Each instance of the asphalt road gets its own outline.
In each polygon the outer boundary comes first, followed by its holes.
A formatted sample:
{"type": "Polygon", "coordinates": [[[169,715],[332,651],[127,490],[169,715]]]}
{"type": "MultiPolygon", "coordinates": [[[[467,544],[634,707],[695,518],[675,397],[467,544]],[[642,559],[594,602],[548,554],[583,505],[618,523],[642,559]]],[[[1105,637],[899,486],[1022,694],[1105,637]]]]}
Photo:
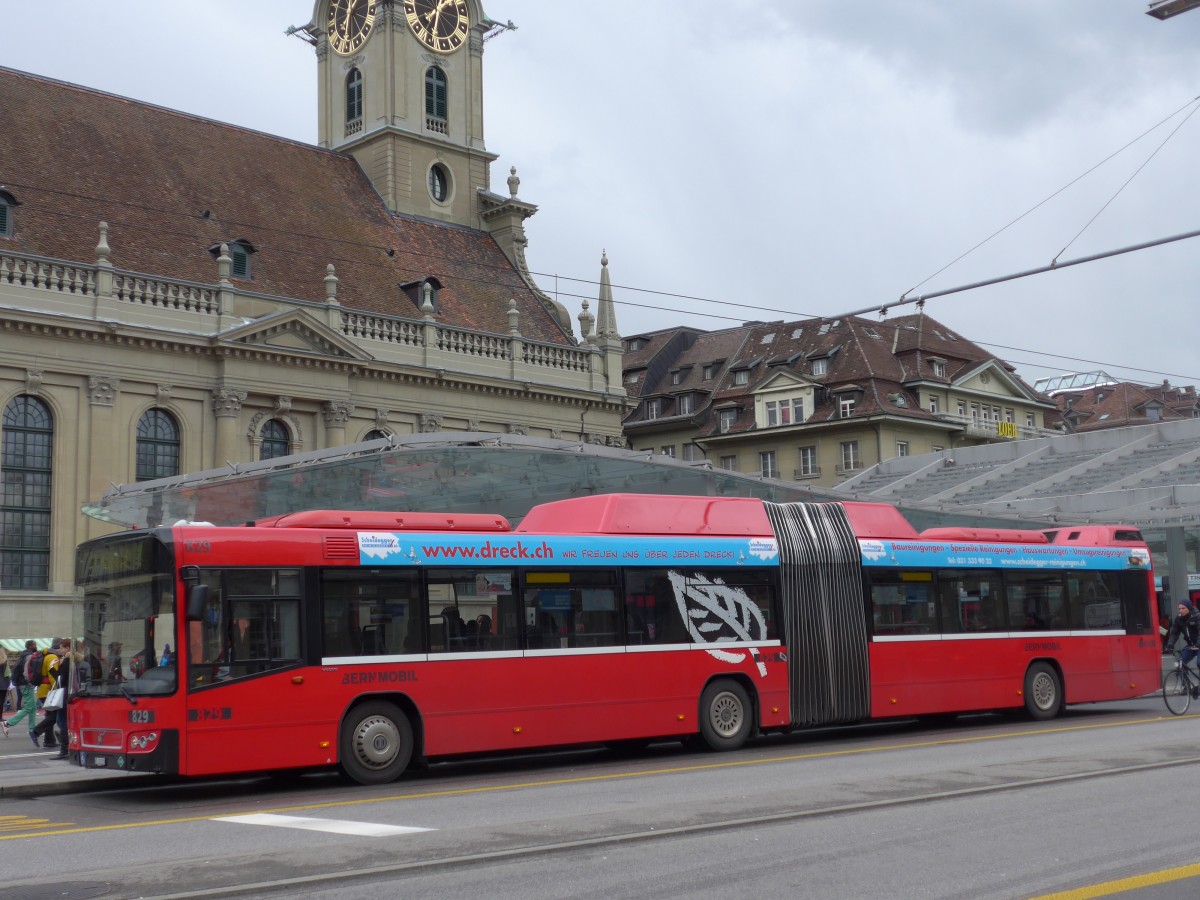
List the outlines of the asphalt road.
{"type": "MultiPolygon", "coordinates": [[[[249,897],[364,898],[486,895],[493,898],[756,896],[760,897],[1033,898],[1079,887],[1073,897],[1120,896],[1157,900],[1200,895],[1200,873],[1192,840],[1172,836],[1171,812],[1190,813],[1200,754],[1200,717],[1169,718],[1157,696],[1075,709],[1049,724],[998,716],[970,717],[940,729],[904,722],[765,738],[734,754],[699,753],[666,743],[630,759],[595,750],[440,765],[384,788],[350,787],[333,774],[175,784],[117,781],[118,789],[5,800],[0,808],[0,853],[7,860],[4,897],[249,897]],[[1116,879],[1132,879],[1124,893],[1112,893],[1116,879]]],[[[0,747],[0,780],[29,757],[7,755],[0,747]]]]}

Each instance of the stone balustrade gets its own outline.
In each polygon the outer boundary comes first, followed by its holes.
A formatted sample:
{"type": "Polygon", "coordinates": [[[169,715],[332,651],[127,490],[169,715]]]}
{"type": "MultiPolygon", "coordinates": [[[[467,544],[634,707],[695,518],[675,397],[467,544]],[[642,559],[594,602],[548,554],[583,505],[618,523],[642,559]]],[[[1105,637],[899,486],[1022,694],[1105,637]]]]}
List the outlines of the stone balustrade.
{"type": "MultiPolygon", "coordinates": [[[[316,320],[337,328],[378,361],[574,388],[595,389],[597,376],[605,382],[602,356],[597,350],[526,340],[516,329],[507,334],[486,333],[444,325],[435,321],[402,318],[353,310],[335,303],[329,319],[330,304],[277,297],[240,290],[235,286],[188,282],[117,269],[102,259],[94,267],[67,261],[0,251],[0,306],[25,307],[37,311],[139,327],[155,327],[213,335],[269,314],[300,308],[310,310],[316,320]],[[253,307],[253,316],[242,314],[253,307]]],[[[612,376],[620,384],[620,371],[612,376]]]]}

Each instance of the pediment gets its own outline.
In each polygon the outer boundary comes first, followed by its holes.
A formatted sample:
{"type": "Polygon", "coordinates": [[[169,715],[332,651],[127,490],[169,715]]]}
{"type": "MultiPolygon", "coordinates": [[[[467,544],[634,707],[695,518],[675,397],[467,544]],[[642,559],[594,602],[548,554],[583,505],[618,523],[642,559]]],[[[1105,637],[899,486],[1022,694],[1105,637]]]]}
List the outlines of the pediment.
{"type": "Polygon", "coordinates": [[[759,394],[801,388],[812,388],[816,382],[792,370],[780,369],[766,378],[754,388],[753,394],[759,394]]]}
{"type": "Polygon", "coordinates": [[[264,316],[226,330],[216,336],[216,343],[311,354],[347,359],[368,360],[374,358],[355,343],[303,310],[293,310],[264,316]]]}
{"type": "Polygon", "coordinates": [[[1036,400],[1003,366],[993,361],[989,361],[964,372],[952,381],[953,386],[970,390],[977,393],[986,393],[1001,397],[1010,397],[1028,400],[1036,400]]]}

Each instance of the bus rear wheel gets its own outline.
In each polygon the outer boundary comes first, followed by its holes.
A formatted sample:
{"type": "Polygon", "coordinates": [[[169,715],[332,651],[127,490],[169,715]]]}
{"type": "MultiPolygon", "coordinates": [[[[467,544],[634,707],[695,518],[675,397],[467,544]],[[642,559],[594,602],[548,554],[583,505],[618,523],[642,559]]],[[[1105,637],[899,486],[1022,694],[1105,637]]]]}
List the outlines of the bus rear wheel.
{"type": "Polygon", "coordinates": [[[1026,709],[1030,717],[1036,720],[1048,720],[1057,716],[1062,707],[1062,686],[1056,671],[1047,663],[1039,662],[1031,665],[1027,671],[1024,683],[1024,696],[1026,709]]]}
{"type": "Polygon", "coordinates": [[[746,742],[752,729],[751,704],[746,690],[739,683],[729,680],[717,680],[708,685],[701,696],[700,705],[700,734],[708,748],[717,751],[737,750],[746,742]]]}
{"type": "Polygon", "coordinates": [[[395,706],[387,702],[371,701],[360,705],[351,710],[343,724],[340,737],[340,761],[342,769],[351,780],[366,785],[389,784],[400,776],[407,767],[413,752],[413,729],[406,715],[395,706]]]}

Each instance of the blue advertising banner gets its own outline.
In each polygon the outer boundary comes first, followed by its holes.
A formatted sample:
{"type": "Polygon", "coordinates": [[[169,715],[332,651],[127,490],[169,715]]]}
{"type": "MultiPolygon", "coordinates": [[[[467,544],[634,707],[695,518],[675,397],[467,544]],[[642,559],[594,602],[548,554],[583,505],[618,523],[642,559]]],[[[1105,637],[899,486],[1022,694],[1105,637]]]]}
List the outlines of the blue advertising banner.
{"type": "Polygon", "coordinates": [[[409,534],[386,532],[359,532],[358,539],[360,565],[428,565],[465,566],[558,565],[574,567],[628,565],[636,566],[685,565],[706,567],[778,565],[778,546],[774,538],[674,538],[605,536],[601,537],[567,536],[439,534],[409,534]]]}
{"type": "Polygon", "coordinates": [[[968,568],[1083,569],[1108,570],[1146,569],[1150,567],[1150,555],[1144,548],[1114,547],[1080,547],[1022,544],[884,540],[859,539],[864,566],[932,568],[968,568]]]}

